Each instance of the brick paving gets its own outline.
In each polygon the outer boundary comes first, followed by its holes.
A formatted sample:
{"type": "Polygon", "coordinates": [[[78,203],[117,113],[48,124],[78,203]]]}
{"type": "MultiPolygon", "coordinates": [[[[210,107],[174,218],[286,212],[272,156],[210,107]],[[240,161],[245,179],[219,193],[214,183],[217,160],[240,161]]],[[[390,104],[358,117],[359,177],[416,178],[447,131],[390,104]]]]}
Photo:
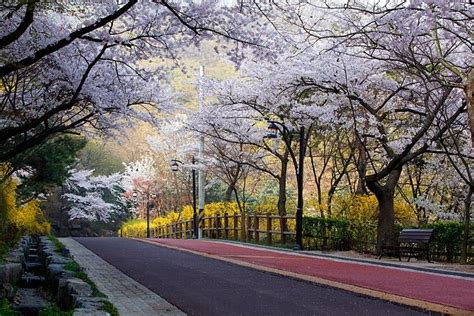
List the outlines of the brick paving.
{"type": "Polygon", "coordinates": [[[75,260],[85,271],[89,277],[97,286],[100,291],[107,295],[109,300],[118,310],[120,315],[127,316],[148,316],[157,315],[176,316],[187,315],[172,305],[162,298],[144,286],[132,279],[116,268],[99,257],[76,241],[70,238],[60,238],[60,241],[69,249],[75,260]]]}

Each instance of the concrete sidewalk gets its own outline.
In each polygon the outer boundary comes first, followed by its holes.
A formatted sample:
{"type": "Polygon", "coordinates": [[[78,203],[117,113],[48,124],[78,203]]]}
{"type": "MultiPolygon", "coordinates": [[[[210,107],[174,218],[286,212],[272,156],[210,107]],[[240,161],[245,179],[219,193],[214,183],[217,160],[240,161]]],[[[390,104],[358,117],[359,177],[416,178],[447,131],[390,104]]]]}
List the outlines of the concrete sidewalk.
{"type": "Polygon", "coordinates": [[[98,289],[106,295],[111,303],[118,309],[120,315],[127,316],[140,316],[163,315],[169,316],[186,315],[176,307],[172,305],[156,294],[120,271],[71,238],[60,238],[59,240],[69,249],[74,259],[85,271],[91,280],[96,284],[98,289]]]}
{"type": "Polygon", "coordinates": [[[409,270],[404,267],[381,266],[363,262],[353,262],[332,258],[315,257],[307,254],[295,253],[222,242],[203,240],[153,239],[142,241],[197,254],[246,266],[257,269],[301,279],[395,302],[402,304],[448,314],[474,314],[474,279],[435,273],[409,270]]]}

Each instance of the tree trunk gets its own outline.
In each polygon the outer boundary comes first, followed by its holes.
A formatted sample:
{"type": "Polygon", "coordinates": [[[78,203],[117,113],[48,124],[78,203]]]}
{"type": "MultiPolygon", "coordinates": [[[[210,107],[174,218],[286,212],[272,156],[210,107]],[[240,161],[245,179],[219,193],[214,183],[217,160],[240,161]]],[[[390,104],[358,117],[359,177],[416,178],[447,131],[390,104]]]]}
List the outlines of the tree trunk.
{"type": "Polygon", "coordinates": [[[278,212],[280,216],[285,216],[287,215],[286,208],[286,203],[287,199],[286,194],[286,171],[284,175],[282,171],[282,173],[279,179],[279,188],[278,207],[278,212]]]}
{"type": "Polygon", "coordinates": [[[471,209],[472,197],[474,189],[473,187],[470,187],[469,193],[468,194],[464,202],[465,211],[464,218],[464,226],[463,237],[461,253],[461,264],[466,264],[467,262],[468,253],[469,241],[470,223],[471,209]]]}
{"type": "Polygon", "coordinates": [[[224,202],[230,202],[231,200],[232,194],[235,188],[235,185],[228,185],[226,190],[224,194],[224,199],[223,197],[224,202]]]}
{"type": "MultiPolygon", "coordinates": [[[[279,192],[278,203],[277,208],[278,206],[278,212],[280,216],[286,216],[287,214],[286,206],[287,196],[286,188],[287,182],[287,172],[289,159],[289,151],[290,150],[286,149],[282,159],[281,160],[281,169],[279,179],[279,192]]],[[[287,225],[285,220],[285,227],[282,228],[286,231],[288,230],[288,229],[287,225]]]]}
{"type": "Polygon", "coordinates": [[[357,147],[359,152],[359,156],[356,162],[356,166],[358,177],[357,181],[357,185],[355,193],[357,195],[367,195],[368,191],[365,184],[366,184],[365,178],[367,162],[367,155],[365,150],[365,146],[359,138],[357,138],[357,147]]]}
{"type": "Polygon", "coordinates": [[[468,117],[469,125],[471,133],[471,139],[473,147],[474,145],[474,69],[472,69],[468,75],[467,82],[465,89],[466,96],[468,117]]]}
{"type": "Polygon", "coordinates": [[[240,237],[240,241],[245,242],[247,241],[247,223],[246,225],[247,217],[246,218],[247,214],[245,207],[241,203],[239,197],[238,192],[235,186],[234,186],[233,190],[235,194],[236,202],[238,206],[240,212],[241,218],[240,237]]]}
{"type": "Polygon", "coordinates": [[[367,179],[367,186],[375,195],[377,199],[379,208],[377,232],[377,244],[376,248],[378,254],[380,252],[383,244],[388,245],[396,245],[396,239],[394,227],[395,222],[394,201],[395,189],[401,173],[401,169],[394,169],[388,176],[387,182],[383,185],[377,182],[373,182],[367,179]]]}

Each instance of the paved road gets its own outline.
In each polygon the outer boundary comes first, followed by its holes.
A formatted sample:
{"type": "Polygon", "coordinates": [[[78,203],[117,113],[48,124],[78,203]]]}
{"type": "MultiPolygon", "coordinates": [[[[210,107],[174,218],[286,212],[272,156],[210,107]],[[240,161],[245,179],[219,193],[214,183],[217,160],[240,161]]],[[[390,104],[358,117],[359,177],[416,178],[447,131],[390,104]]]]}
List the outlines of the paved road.
{"type": "Polygon", "coordinates": [[[265,269],[276,270],[280,273],[290,272],[305,279],[313,277],[318,278],[317,283],[325,284],[346,290],[348,285],[356,286],[360,289],[350,289],[358,293],[368,293],[363,289],[370,289],[380,292],[374,296],[386,299],[387,295],[395,295],[394,302],[404,302],[412,306],[420,306],[450,314],[465,314],[474,315],[474,278],[449,276],[441,274],[429,273],[391,267],[385,267],[378,265],[336,260],[325,258],[318,258],[299,253],[294,253],[234,244],[226,242],[218,242],[209,240],[159,239],[142,239],[145,241],[179,249],[183,251],[191,251],[225,261],[230,259],[237,264],[245,264],[254,266],[259,270],[265,269]]]}
{"type": "Polygon", "coordinates": [[[213,259],[149,244],[134,240],[117,238],[76,238],[79,242],[132,278],[144,285],[189,315],[340,315],[344,314],[357,315],[416,315],[422,313],[387,302],[361,296],[351,293],[306,282],[251,269],[213,259]]]}

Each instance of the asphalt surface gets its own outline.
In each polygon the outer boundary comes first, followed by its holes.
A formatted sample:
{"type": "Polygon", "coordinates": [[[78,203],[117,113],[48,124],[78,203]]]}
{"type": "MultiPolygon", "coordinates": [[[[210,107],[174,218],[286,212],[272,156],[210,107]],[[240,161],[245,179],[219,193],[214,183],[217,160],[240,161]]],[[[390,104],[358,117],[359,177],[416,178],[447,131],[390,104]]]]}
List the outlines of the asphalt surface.
{"type": "Polygon", "coordinates": [[[150,239],[146,241],[162,245],[200,253],[207,256],[211,255],[224,259],[231,259],[238,262],[252,264],[262,268],[268,268],[297,274],[301,276],[316,277],[325,280],[334,281],[340,284],[352,285],[385,293],[413,299],[420,301],[421,307],[430,302],[465,310],[451,311],[451,313],[461,313],[465,312],[474,316],[474,278],[462,278],[430,273],[424,273],[415,271],[354,262],[332,260],[325,258],[319,258],[287,252],[281,252],[265,249],[208,240],[176,239],[150,239]]]}
{"type": "Polygon", "coordinates": [[[282,276],[255,270],[217,260],[124,238],[75,238],[79,242],[126,274],[190,315],[355,315],[420,315],[424,313],[384,301],[362,296],[352,293],[282,276]]]}

